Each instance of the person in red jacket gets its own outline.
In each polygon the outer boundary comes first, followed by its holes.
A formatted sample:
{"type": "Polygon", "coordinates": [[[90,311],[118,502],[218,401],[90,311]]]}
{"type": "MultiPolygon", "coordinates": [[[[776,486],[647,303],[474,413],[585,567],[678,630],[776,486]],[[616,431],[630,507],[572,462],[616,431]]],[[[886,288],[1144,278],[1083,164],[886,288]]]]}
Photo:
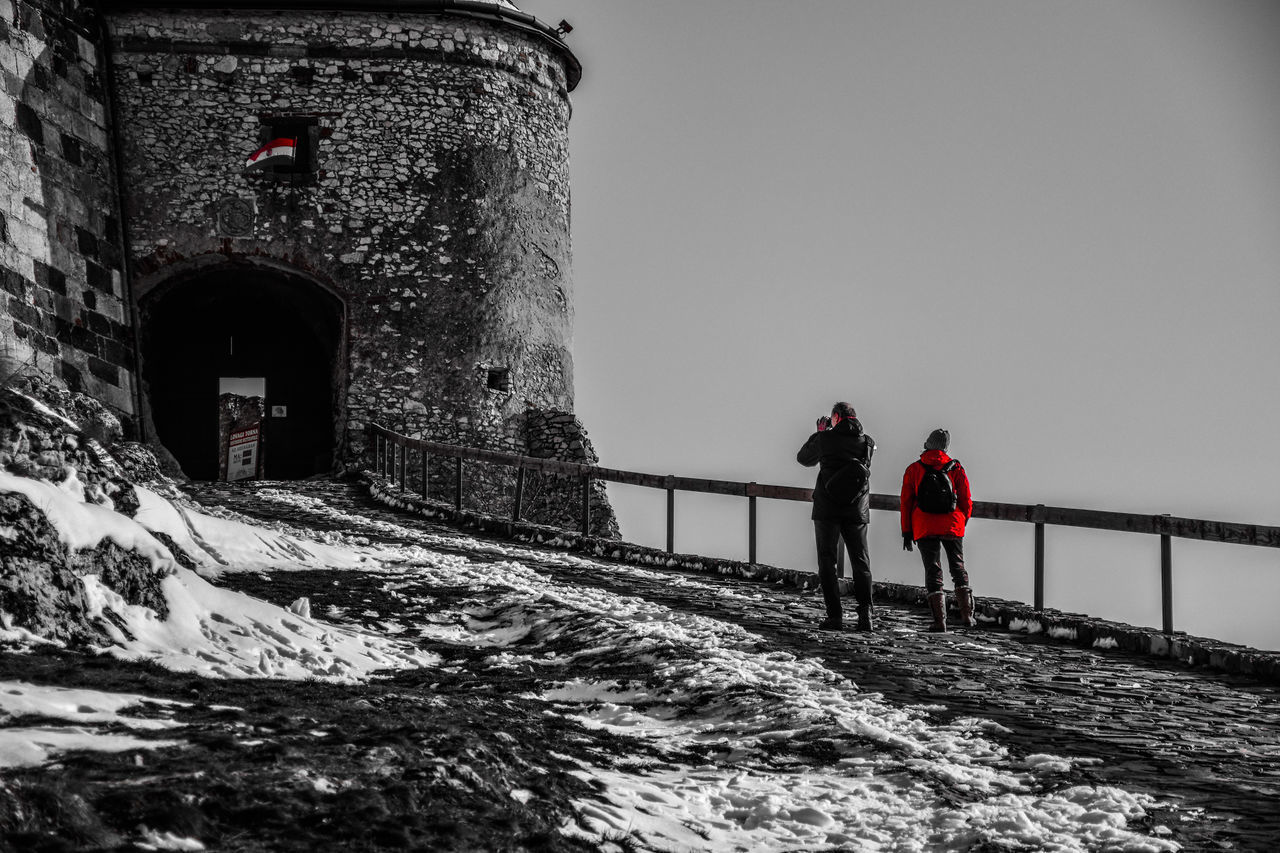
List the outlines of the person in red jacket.
{"type": "Polygon", "coordinates": [[[963,542],[966,524],[972,513],[972,501],[969,480],[963,467],[946,453],[950,437],[948,431],[940,428],[932,431],[926,440],[920,459],[907,467],[904,473],[900,497],[900,517],[904,551],[911,551],[913,543],[917,544],[924,565],[927,597],[933,617],[929,632],[946,632],[946,607],[940,552],[945,549],[962,625],[975,627],[973,597],[964,563],[963,542]]]}

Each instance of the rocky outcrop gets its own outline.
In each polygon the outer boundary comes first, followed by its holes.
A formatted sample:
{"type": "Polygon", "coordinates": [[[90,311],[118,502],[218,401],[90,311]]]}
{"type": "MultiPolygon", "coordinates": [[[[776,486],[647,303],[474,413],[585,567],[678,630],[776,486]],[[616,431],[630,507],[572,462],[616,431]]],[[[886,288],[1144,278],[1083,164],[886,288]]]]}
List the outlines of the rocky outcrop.
{"type": "Polygon", "coordinates": [[[128,551],[107,539],[93,549],[73,551],[60,541],[58,533],[45,516],[25,495],[0,491],[0,546],[6,554],[0,576],[0,619],[5,629],[21,628],[49,640],[75,645],[98,643],[106,639],[102,620],[110,615],[100,615],[87,597],[82,577],[95,574],[101,583],[121,595],[128,603],[148,607],[164,619],[169,611],[159,585],[166,572],[153,568],[150,559],[134,551],[128,551]]]}
{"type": "MultiPolygon", "coordinates": [[[[21,629],[50,640],[74,645],[99,643],[106,638],[104,618],[89,598],[83,578],[90,574],[130,603],[151,608],[163,619],[168,611],[159,584],[169,569],[155,566],[151,558],[106,539],[89,548],[70,548],[41,507],[19,491],[0,487],[0,551],[5,555],[0,572],[0,622],[6,631],[21,629]]],[[[146,482],[153,490],[174,493],[173,484],[165,480],[154,457],[143,446],[123,441],[120,420],[94,399],[55,387],[37,377],[26,377],[0,389],[0,470],[16,477],[53,484],[76,499],[132,517],[139,505],[133,482],[146,482]]]]}
{"type": "Polygon", "coordinates": [[[0,468],[19,476],[59,483],[74,475],[83,488],[87,501],[114,507],[117,497],[129,503],[132,488],[124,469],[106,448],[123,441],[121,422],[110,410],[92,398],[58,388],[35,376],[28,376],[16,380],[0,392],[0,468]]]}

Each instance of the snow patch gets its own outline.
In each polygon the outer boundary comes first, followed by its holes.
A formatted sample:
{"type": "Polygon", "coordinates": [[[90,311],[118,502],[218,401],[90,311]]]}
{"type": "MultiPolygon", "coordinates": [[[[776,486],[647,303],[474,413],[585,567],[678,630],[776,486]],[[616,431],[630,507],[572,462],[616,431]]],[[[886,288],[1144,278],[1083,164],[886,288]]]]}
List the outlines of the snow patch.
{"type": "Polygon", "coordinates": [[[72,550],[92,549],[107,538],[126,551],[134,551],[149,559],[155,570],[172,570],[178,565],[167,548],[148,531],[135,521],[106,507],[84,502],[83,497],[77,498],[69,491],[47,482],[16,476],[0,470],[0,491],[14,492],[25,495],[48,519],[57,532],[62,543],[72,550]]]}
{"type": "Polygon", "coordinates": [[[196,839],[180,836],[168,831],[162,833],[143,826],[142,831],[142,841],[136,845],[145,850],[202,851],[206,849],[205,845],[196,839]]]}
{"type": "Polygon", "coordinates": [[[124,713],[127,709],[147,704],[169,707],[185,706],[189,703],[151,698],[135,694],[118,694],[92,690],[39,686],[19,681],[0,681],[0,767],[31,766],[41,764],[61,753],[74,750],[117,752],[152,749],[182,745],[182,741],[138,738],[130,734],[101,731],[106,727],[120,727],[140,731],[152,731],[177,728],[181,725],[169,719],[139,718],[124,713]],[[50,725],[31,727],[11,726],[13,721],[24,716],[40,716],[64,720],[75,725],[60,728],[50,725]]]}
{"type": "Polygon", "coordinates": [[[168,719],[136,718],[122,715],[120,711],[143,704],[189,707],[189,703],[151,698],[135,694],[106,693],[94,690],[41,686],[19,681],[0,681],[0,722],[25,715],[37,715],[57,718],[79,723],[119,724],[129,728],[148,730],[173,728],[180,725],[168,719]]]}
{"type": "Polygon", "coordinates": [[[162,748],[182,745],[181,741],[142,739],[131,735],[103,733],[80,728],[58,729],[50,727],[20,728],[0,728],[0,767],[14,767],[39,765],[67,751],[85,750],[111,753],[162,748]]]}
{"type": "Polygon", "coordinates": [[[439,656],[421,651],[409,644],[384,638],[360,629],[321,622],[238,592],[216,587],[190,570],[179,568],[161,584],[171,614],[161,621],[153,610],[128,603],[90,574],[81,579],[92,616],[111,612],[115,618],[103,620],[114,644],[106,650],[124,659],[147,659],[178,671],[192,671],[211,677],[233,678],[274,677],[297,679],[314,678],[347,682],[362,680],[377,670],[431,667],[439,665],[439,656]]]}
{"type": "MultiPolygon", "coordinates": [[[[253,677],[316,678],[343,681],[363,680],[376,670],[438,666],[439,657],[354,627],[340,627],[312,619],[306,598],[285,609],[239,593],[215,587],[195,573],[181,567],[152,531],[167,533],[206,570],[247,571],[269,568],[368,568],[371,558],[354,547],[328,545],[181,508],[145,488],[138,488],[141,523],[107,508],[83,501],[83,489],[66,488],[0,471],[0,490],[23,493],[44,513],[69,549],[92,548],[105,539],[150,558],[153,567],[169,573],[160,583],[171,615],[163,620],[150,608],[130,604],[91,573],[80,578],[89,616],[113,615],[100,621],[112,642],[108,651],[126,659],[147,658],[175,670],[193,671],[212,677],[253,677]]],[[[6,636],[22,639],[6,627],[6,636]]]]}
{"type": "Polygon", "coordinates": [[[224,571],[251,571],[329,568],[342,569],[364,568],[370,564],[373,554],[362,548],[318,542],[233,519],[221,518],[176,504],[142,487],[135,487],[141,505],[136,518],[146,529],[170,535],[180,547],[194,558],[201,575],[213,577],[224,571]]]}

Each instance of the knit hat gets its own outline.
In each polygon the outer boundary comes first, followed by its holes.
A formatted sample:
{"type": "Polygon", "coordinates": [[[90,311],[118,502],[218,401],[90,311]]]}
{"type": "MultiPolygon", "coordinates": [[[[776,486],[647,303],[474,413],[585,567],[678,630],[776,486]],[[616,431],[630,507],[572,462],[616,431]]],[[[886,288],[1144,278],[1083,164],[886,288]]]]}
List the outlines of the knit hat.
{"type": "Polygon", "coordinates": [[[854,408],[850,403],[844,402],[836,402],[832,408],[832,414],[838,414],[841,418],[848,419],[856,419],[856,413],[854,408]]]}
{"type": "Polygon", "coordinates": [[[938,428],[931,432],[924,443],[924,450],[947,450],[950,438],[948,430],[938,428]]]}

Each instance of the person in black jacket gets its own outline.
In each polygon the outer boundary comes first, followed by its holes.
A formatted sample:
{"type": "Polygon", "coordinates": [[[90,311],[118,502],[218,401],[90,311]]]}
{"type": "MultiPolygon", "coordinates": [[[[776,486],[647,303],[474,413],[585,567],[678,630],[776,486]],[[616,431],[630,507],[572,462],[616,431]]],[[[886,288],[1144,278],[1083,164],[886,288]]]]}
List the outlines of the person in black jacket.
{"type": "Polygon", "coordinates": [[[876,444],[864,431],[852,405],[839,401],[833,406],[830,417],[819,418],[816,430],[797,453],[797,461],[806,467],[819,466],[813,497],[812,519],[814,523],[819,579],[826,609],[826,617],[817,627],[826,630],[843,630],[843,618],[836,562],[839,539],[843,537],[850,560],[858,618],[857,631],[871,631],[872,580],[867,540],[867,528],[870,518],[869,467],[876,444]]]}

